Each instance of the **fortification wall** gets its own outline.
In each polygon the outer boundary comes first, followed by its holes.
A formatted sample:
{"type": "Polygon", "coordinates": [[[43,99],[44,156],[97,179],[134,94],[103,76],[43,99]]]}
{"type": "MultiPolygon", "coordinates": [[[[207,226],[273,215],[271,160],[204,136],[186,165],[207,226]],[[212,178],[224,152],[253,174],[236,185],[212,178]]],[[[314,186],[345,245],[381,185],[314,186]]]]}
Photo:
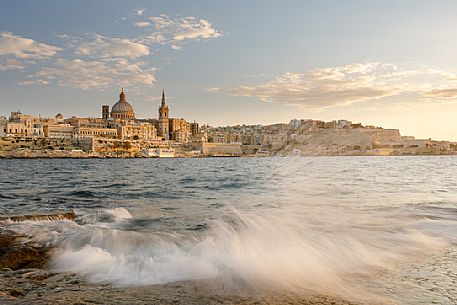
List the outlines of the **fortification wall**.
{"type": "Polygon", "coordinates": [[[363,133],[367,133],[371,135],[372,139],[372,141],[383,142],[388,142],[397,141],[401,139],[401,135],[399,130],[397,129],[357,129],[358,132],[363,133]]]}
{"type": "Polygon", "coordinates": [[[33,150],[72,150],[81,149],[82,142],[71,139],[45,138],[19,137],[0,137],[0,151],[8,151],[24,149],[33,150]]]}
{"type": "Polygon", "coordinates": [[[140,152],[141,148],[141,143],[138,141],[121,140],[115,139],[93,139],[93,151],[99,153],[107,155],[111,155],[126,154],[132,156],[140,152]]]}
{"type": "Polygon", "coordinates": [[[242,153],[241,146],[240,144],[230,143],[201,143],[201,150],[203,155],[241,155],[242,153]]]}

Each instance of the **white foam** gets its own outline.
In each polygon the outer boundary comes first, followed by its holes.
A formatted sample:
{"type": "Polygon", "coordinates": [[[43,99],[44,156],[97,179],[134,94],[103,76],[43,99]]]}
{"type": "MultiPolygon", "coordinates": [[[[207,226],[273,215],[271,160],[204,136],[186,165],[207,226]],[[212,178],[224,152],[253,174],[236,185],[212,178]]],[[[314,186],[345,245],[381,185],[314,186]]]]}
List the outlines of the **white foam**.
{"type": "Polygon", "coordinates": [[[132,218],[132,216],[128,210],[122,207],[117,208],[104,210],[105,213],[113,216],[116,221],[118,221],[132,218]]]}
{"type": "MultiPolygon", "coordinates": [[[[125,231],[100,225],[78,225],[72,222],[24,223],[17,227],[26,232],[33,232],[38,241],[56,246],[57,250],[50,266],[58,271],[77,272],[96,282],[107,281],[120,286],[158,284],[187,280],[221,278],[227,282],[227,286],[234,285],[236,281],[259,287],[266,285],[283,288],[349,294],[360,293],[360,287],[354,286],[355,279],[361,274],[366,275],[373,271],[389,267],[419,253],[445,246],[445,242],[413,230],[346,229],[330,228],[305,222],[298,215],[285,213],[265,216],[248,213],[242,214],[235,211],[230,217],[210,223],[208,231],[203,232],[187,231],[187,235],[125,231]]],[[[113,214],[131,217],[126,209],[113,209],[113,214]]],[[[370,223],[370,218],[364,217],[364,223],[370,223]]]]}
{"type": "Polygon", "coordinates": [[[52,266],[57,270],[77,272],[86,276],[93,281],[107,281],[120,285],[135,285],[158,284],[184,280],[219,278],[236,278],[252,285],[269,285],[280,287],[325,291],[329,289],[343,293],[348,290],[355,275],[390,266],[413,253],[443,246],[442,242],[415,231],[396,232],[390,235],[383,232],[330,232],[318,231],[310,225],[296,223],[296,218],[270,217],[237,214],[235,220],[213,222],[205,236],[188,236],[132,232],[94,226],[73,227],[61,234],[58,243],[60,248],[53,260],[52,266]]]}

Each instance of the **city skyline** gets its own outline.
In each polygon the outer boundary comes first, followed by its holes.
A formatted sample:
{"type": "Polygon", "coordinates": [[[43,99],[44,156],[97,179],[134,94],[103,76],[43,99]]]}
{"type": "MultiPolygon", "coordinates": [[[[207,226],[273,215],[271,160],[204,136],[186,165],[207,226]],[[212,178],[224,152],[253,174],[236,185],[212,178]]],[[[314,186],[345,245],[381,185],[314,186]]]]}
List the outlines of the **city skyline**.
{"type": "Polygon", "coordinates": [[[2,95],[0,102],[0,115],[6,115],[19,109],[25,113],[48,116],[61,112],[67,116],[100,117],[99,105],[115,103],[120,88],[124,87],[136,109],[138,117],[155,117],[163,87],[167,90],[176,117],[183,117],[216,126],[244,124],[270,124],[288,121],[293,118],[308,118],[325,120],[346,119],[389,128],[398,128],[405,134],[440,140],[457,140],[454,118],[456,114],[457,79],[455,42],[448,38],[457,32],[457,25],[453,17],[457,11],[457,5],[450,1],[435,3],[416,1],[370,3],[325,1],[325,5],[295,1],[279,4],[272,1],[228,4],[200,1],[198,5],[181,2],[134,2],[82,1],[74,3],[18,1],[2,4],[0,31],[0,75],[2,95]]]}

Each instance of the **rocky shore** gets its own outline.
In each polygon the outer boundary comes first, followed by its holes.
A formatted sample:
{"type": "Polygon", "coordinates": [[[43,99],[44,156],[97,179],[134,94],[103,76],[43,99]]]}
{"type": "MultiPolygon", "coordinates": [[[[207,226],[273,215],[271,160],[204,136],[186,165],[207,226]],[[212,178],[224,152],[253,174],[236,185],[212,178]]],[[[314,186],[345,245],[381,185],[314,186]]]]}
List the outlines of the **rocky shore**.
{"type": "Polygon", "coordinates": [[[35,215],[1,216],[0,221],[0,304],[166,304],[184,304],[188,305],[215,304],[292,304],[315,305],[350,305],[359,303],[328,296],[317,295],[310,292],[294,293],[279,291],[252,289],[240,284],[241,289],[227,288],[224,281],[210,280],[200,280],[136,287],[116,287],[108,283],[90,283],[80,276],[72,273],[60,273],[50,270],[48,264],[54,250],[34,243],[28,236],[22,236],[8,229],[8,223],[27,220],[38,221],[53,221],[65,219],[73,220],[75,216],[73,212],[49,215],[35,215]]]}

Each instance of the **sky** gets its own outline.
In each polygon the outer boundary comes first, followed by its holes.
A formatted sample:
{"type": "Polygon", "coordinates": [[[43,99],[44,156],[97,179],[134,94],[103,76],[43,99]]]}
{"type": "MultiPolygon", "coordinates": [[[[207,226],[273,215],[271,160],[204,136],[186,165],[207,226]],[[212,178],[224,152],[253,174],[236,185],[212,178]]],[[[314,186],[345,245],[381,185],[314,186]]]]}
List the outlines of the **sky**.
{"type": "Polygon", "coordinates": [[[254,0],[234,1],[160,1],[82,0],[78,1],[17,0],[0,2],[0,115],[8,116],[11,111],[51,117],[60,112],[67,116],[100,117],[102,105],[114,105],[122,87],[139,118],[157,118],[161,94],[164,88],[170,107],[170,116],[215,126],[243,124],[268,124],[286,122],[293,118],[318,119],[323,120],[346,119],[364,124],[399,129],[403,135],[457,141],[457,20],[457,1],[390,0],[340,1],[287,1],[254,0]]]}

